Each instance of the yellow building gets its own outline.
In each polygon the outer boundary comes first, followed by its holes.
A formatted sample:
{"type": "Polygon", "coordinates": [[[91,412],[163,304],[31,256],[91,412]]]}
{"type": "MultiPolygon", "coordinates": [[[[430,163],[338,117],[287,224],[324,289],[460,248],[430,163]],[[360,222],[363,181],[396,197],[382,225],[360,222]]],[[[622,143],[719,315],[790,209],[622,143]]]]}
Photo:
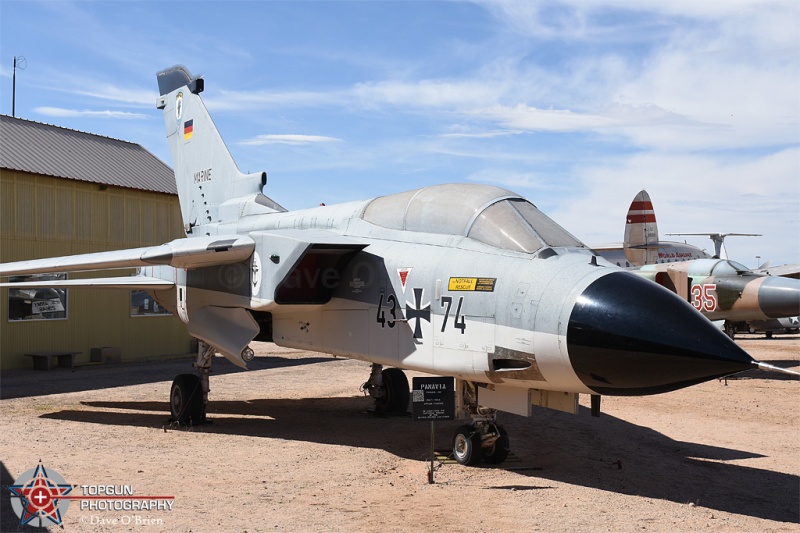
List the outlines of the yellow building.
{"type": "MultiPolygon", "coordinates": [[[[155,245],[182,237],[182,224],[173,171],[141,145],[2,115],[0,119],[0,262],[5,262],[155,245]]],[[[68,350],[82,353],[76,357],[76,363],[89,362],[91,348],[112,347],[121,349],[122,360],[137,360],[190,352],[191,338],[180,320],[164,312],[146,293],[111,289],[23,290],[2,288],[0,292],[0,369],[32,367],[31,359],[23,355],[31,352],[68,350]]],[[[94,276],[93,272],[69,276],[94,276]]]]}

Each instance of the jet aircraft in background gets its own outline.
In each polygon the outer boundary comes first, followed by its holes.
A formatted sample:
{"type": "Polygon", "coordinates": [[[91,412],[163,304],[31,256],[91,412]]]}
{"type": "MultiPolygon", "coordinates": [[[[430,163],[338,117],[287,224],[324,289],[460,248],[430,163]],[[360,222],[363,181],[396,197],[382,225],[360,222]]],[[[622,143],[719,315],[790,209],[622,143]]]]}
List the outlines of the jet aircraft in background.
{"type": "Polygon", "coordinates": [[[690,302],[692,306],[712,321],[722,321],[721,327],[731,338],[748,323],[773,319],[796,317],[800,312],[800,280],[757,273],[734,261],[722,259],[697,259],[684,262],[643,266],[635,270],[636,273],[673,291],[690,302]]]}
{"type": "MultiPolygon", "coordinates": [[[[753,359],[676,294],[599,258],[593,251],[519,195],[497,187],[477,184],[438,185],[362,201],[289,212],[263,194],[267,173],[242,174],[236,166],[200,98],[205,82],[179,66],[158,73],[158,108],[162,109],[174,166],[186,237],[158,246],[1,264],[1,276],[139,267],[137,276],[43,282],[50,286],[103,286],[147,289],[157,301],[185,322],[190,334],[201,340],[194,373],[177,375],[170,390],[171,414],[176,421],[200,423],[205,419],[212,356],[217,352],[244,369],[253,356],[250,341],[260,340],[362,360],[372,364],[364,389],[372,396],[379,412],[407,412],[410,393],[404,369],[455,377],[457,414],[468,422],[454,431],[453,457],[462,464],[501,463],[509,453],[509,436],[496,420],[498,410],[530,416],[534,405],[577,413],[579,393],[592,395],[592,414],[599,414],[600,395],[636,396],[667,392],[755,367],[793,373],[753,359]]],[[[649,245],[634,251],[651,252],[649,245]]],[[[16,287],[37,286],[34,281],[16,287]]]]}
{"type": "Polygon", "coordinates": [[[605,259],[618,266],[630,268],[649,264],[668,263],[706,258],[711,258],[705,251],[689,244],[671,241],[660,241],[655,212],[649,195],[645,190],[641,190],[634,198],[627,213],[625,226],[623,243],[609,244],[595,246],[591,248],[605,259]]]}
{"type": "MultiPolygon", "coordinates": [[[[753,270],[754,273],[759,274],[800,279],[800,264],[789,264],[773,266],[771,261],[768,260],[753,270]]],[[[761,236],[761,234],[747,233],[715,233],[669,233],[666,235],[683,235],[708,236],[714,244],[715,250],[714,258],[728,259],[728,254],[724,242],[725,238],[731,236],[761,236]]]]}
{"type": "Polygon", "coordinates": [[[604,247],[594,248],[600,255],[620,266],[626,266],[638,274],[677,293],[710,320],[719,321],[719,325],[731,338],[749,322],[797,316],[800,311],[800,281],[768,275],[766,271],[752,271],[742,264],[718,257],[725,251],[723,242],[726,236],[759,236],[755,234],[729,233],[684,233],[680,235],[708,235],[715,244],[715,257],[711,258],[703,251],[689,244],[660,241],[653,206],[648,193],[643,189],[635,196],[626,216],[625,242],[621,248],[604,247]]]}

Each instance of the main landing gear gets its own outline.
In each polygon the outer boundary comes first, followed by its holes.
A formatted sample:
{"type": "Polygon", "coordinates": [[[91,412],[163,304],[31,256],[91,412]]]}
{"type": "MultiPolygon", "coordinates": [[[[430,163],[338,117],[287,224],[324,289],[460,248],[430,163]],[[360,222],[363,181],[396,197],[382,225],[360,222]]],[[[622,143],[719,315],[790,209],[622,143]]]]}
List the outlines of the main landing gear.
{"type": "Polygon", "coordinates": [[[372,363],[370,379],[361,386],[361,390],[369,394],[375,401],[375,412],[382,415],[401,415],[408,413],[409,395],[409,384],[404,372],[397,368],[389,368],[383,369],[382,365],[372,363]]]}
{"type": "Polygon", "coordinates": [[[193,366],[198,370],[199,374],[180,374],[174,380],[170,392],[170,403],[171,421],[184,425],[197,425],[207,423],[206,414],[206,408],[208,403],[209,379],[214,348],[202,341],[198,341],[198,354],[193,366]]]}
{"type": "MultiPolygon", "coordinates": [[[[453,436],[452,455],[459,464],[471,466],[481,461],[492,464],[501,464],[507,459],[510,449],[510,443],[507,431],[496,423],[497,410],[480,407],[477,402],[477,388],[474,383],[457,380],[456,394],[457,410],[462,418],[471,418],[472,423],[459,426],[453,436]]],[[[382,365],[372,364],[369,380],[361,386],[361,390],[369,394],[375,401],[375,412],[384,415],[407,414],[409,401],[409,390],[408,381],[403,371],[396,368],[383,369],[382,365]]]]}

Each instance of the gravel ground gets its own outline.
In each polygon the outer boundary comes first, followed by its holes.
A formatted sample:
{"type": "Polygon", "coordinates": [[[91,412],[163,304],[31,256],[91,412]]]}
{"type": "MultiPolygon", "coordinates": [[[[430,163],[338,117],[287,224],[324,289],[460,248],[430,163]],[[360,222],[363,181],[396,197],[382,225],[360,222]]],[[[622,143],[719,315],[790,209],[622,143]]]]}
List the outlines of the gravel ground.
{"type": "MultiPolygon", "coordinates": [[[[173,376],[192,370],[188,360],[34,371],[5,371],[0,378],[0,470],[3,487],[0,526],[1,531],[43,531],[19,526],[6,486],[39,463],[75,486],[72,495],[83,495],[82,485],[128,487],[137,496],[171,497],[172,510],[107,510],[80,508],[90,502],[72,501],[63,518],[64,531],[434,531],[800,531],[800,381],[781,374],[755,371],[658,396],[634,398],[603,398],[601,418],[589,417],[587,396],[577,416],[537,408],[531,418],[500,414],[511,438],[512,455],[501,467],[465,467],[437,460],[434,485],[427,478],[431,425],[405,417],[379,418],[369,413],[372,403],[357,390],[368,377],[369,364],[257,343],[257,356],[247,373],[217,357],[211,383],[210,425],[179,429],[167,427],[168,393],[173,376]]],[[[770,340],[745,334],[736,340],[757,359],[789,368],[799,367],[800,335],[783,335],[770,340]]],[[[436,448],[447,450],[457,421],[437,424],[436,448]]]]}

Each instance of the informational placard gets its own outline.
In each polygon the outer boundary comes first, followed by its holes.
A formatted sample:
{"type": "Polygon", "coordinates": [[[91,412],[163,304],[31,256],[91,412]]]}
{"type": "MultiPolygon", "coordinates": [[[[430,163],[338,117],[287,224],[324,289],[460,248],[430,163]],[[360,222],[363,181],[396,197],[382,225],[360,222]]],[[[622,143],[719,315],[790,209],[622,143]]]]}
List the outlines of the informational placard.
{"type": "Polygon", "coordinates": [[[414,421],[426,421],[453,420],[455,416],[455,394],[454,377],[413,377],[412,382],[412,413],[414,421]]]}

